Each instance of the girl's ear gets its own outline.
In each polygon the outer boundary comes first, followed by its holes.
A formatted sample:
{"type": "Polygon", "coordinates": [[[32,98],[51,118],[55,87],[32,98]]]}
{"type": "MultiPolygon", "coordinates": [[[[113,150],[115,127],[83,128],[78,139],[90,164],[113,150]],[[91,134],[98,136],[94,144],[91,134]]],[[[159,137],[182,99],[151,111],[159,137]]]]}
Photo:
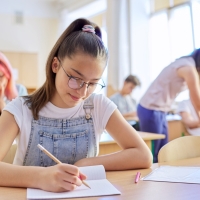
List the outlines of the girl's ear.
{"type": "Polygon", "coordinates": [[[54,57],[52,64],[52,71],[55,73],[57,73],[59,69],[59,59],[58,61],[57,57],[54,57]]]}

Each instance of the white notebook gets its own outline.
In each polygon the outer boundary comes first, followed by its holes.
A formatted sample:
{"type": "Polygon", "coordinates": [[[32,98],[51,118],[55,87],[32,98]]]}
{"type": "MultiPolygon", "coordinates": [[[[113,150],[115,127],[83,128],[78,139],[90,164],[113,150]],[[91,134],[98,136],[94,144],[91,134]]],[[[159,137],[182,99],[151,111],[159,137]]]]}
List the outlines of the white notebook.
{"type": "Polygon", "coordinates": [[[148,181],[155,181],[168,182],[187,183],[191,183],[200,184],[200,167],[196,167],[172,166],[160,166],[154,170],[149,174],[141,179],[141,180],[148,181]]]}
{"type": "Polygon", "coordinates": [[[101,165],[96,165],[98,166],[79,167],[80,171],[87,176],[87,180],[85,180],[87,183],[91,188],[91,189],[82,184],[80,187],[78,187],[73,191],[58,193],[44,191],[39,189],[35,189],[29,188],[27,190],[27,199],[48,199],[67,198],[88,197],[94,196],[113,195],[122,194],[106,179],[106,175],[104,167],[101,165]]]}

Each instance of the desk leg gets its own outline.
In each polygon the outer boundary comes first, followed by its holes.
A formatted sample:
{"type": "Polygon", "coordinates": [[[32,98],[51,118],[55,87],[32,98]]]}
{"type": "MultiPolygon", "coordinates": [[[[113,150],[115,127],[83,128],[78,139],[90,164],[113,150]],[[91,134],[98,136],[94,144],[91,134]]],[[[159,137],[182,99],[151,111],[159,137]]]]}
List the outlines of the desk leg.
{"type": "MultiPolygon", "coordinates": [[[[154,140],[148,140],[150,141],[145,141],[145,142],[151,151],[153,156],[154,156],[154,140]]],[[[152,162],[153,162],[153,161],[152,160],[152,162]]]]}
{"type": "Polygon", "coordinates": [[[148,146],[151,151],[152,149],[152,145],[151,140],[147,140],[146,142],[145,140],[146,145],[148,146]]]}

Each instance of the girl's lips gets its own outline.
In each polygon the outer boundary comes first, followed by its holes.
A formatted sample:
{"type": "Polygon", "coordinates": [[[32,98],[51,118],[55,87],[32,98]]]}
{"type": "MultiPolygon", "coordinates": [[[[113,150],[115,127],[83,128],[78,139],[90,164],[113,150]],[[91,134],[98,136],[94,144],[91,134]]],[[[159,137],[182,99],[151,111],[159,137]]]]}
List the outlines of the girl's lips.
{"type": "Polygon", "coordinates": [[[71,98],[75,101],[79,101],[81,99],[79,98],[78,98],[70,94],[71,98]]]}

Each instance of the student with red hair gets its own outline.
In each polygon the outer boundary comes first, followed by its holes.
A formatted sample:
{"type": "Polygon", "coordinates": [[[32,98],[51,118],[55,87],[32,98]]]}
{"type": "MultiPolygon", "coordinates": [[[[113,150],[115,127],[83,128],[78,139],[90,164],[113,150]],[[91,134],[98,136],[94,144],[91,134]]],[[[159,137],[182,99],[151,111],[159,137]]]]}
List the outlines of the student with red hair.
{"type": "Polygon", "coordinates": [[[15,83],[13,75],[13,70],[11,65],[9,61],[4,54],[0,52],[0,113],[1,113],[6,104],[10,101],[18,96],[27,95],[27,91],[25,87],[24,86],[19,84],[15,84],[15,83]]]}

